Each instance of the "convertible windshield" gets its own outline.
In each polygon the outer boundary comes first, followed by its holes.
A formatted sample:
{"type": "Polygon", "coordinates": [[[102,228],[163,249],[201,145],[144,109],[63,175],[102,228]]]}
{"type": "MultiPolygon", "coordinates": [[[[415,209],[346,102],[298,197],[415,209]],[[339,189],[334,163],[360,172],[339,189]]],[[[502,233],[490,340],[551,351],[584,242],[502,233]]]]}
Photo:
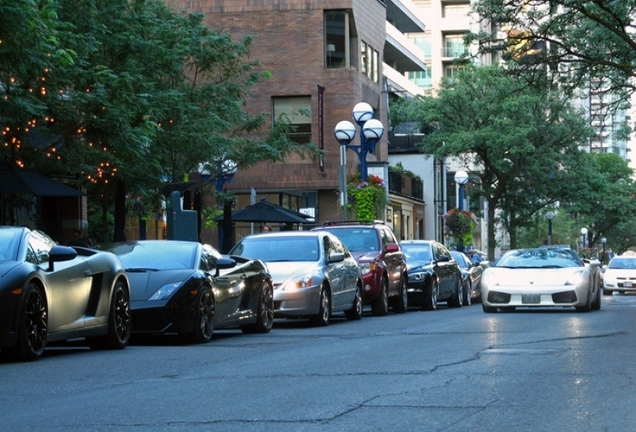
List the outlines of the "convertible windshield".
{"type": "Polygon", "coordinates": [[[2,229],[0,232],[0,261],[5,260],[16,260],[19,245],[21,236],[21,231],[13,229],[2,229]]]}
{"type": "Polygon", "coordinates": [[[126,243],[113,247],[110,251],[118,255],[124,267],[124,268],[137,271],[144,268],[148,271],[169,270],[195,268],[195,258],[197,247],[197,243],[193,242],[188,242],[152,241],[144,243],[126,243]]]}
{"type": "Polygon", "coordinates": [[[494,267],[521,268],[557,268],[580,267],[585,266],[573,249],[522,249],[520,250],[512,250],[508,252],[499,259],[494,267]]]}

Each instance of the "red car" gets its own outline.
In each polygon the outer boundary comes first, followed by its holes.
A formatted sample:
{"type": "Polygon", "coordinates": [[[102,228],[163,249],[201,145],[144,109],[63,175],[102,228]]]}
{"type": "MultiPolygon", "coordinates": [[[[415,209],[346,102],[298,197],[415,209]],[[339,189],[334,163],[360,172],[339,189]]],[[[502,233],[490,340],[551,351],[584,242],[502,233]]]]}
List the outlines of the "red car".
{"type": "Polygon", "coordinates": [[[382,222],[367,223],[357,221],[349,222],[325,222],[322,227],[313,228],[316,230],[326,230],[338,237],[352,253],[360,267],[363,278],[363,303],[371,305],[373,315],[380,316],[386,315],[390,306],[395,313],[402,313],[406,311],[408,305],[407,282],[407,269],[404,255],[392,230],[382,222]]]}

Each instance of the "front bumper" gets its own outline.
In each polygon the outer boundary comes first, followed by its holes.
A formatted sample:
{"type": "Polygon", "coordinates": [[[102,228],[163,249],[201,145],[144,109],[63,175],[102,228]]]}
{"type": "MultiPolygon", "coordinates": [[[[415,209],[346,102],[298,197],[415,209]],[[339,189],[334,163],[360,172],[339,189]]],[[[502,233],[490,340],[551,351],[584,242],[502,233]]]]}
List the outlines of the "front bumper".
{"type": "Polygon", "coordinates": [[[319,313],[320,305],[320,291],[322,284],[318,284],[313,286],[291,290],[284,290],[280,287],[274,288],[274,311],[275,317],[294,318],[315,315],[319,313]]]}
{"type": "Polygon", "coordinates": [[[581,285],[575,287],[571,286],[557,285],[559,286],[548,286],[527,288],[498,286],[491,288],[486,288],[482,287],[482,302],[484,306],[491,307],[574,307],[583,306],[587,303],[588,293],[588,287],[581,285]]]}

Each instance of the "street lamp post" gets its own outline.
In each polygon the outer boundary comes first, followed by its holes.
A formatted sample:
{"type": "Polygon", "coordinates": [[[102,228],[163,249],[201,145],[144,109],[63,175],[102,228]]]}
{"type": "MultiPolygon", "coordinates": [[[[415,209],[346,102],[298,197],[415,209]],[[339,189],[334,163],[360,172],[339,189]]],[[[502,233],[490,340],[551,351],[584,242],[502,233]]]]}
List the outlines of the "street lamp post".
{"type": "MultiPolygon", "coordinates": [[[[347,149],[354,150],[359,157],[361,179],[365,182],[368,176],[368,171],[366,158],[369,151],[374,152],[378,140],[383,136],[384,127],[380,121],[373,118],[374,112],[372,106],[365,102],[361,102],[356,104],[352,112],[353,119],[362,131],[359,145],[350,145],[355,136],[356,130],[355,126],[349,121],[342,121],[337,124],[334,131],[335,136],[339,143],[347,149]]],[[[342,148],[341,150],[341,167],[343,164],[342,148]]],[[[346,157],[344,157],[344,162],[346,165],[346,157]]],[[[343,182],[341,178],[341,189],[343,182]]],[[[341,175],[343,174],[341,168],[341,175]]]]}
{"type": "Polygon", "coordinates": [[[545,215],[545,216],[548,221],[548,245],[552,245],[552,234],[553,236],[552,227],[552,221],[555,217],[555,213],[552,211],[548,211],[545,215]]]}
{"type": "Polygon", "coordinates": [[[587,228],[581,228],[580,232],[582,236],[582,242],[583,248],[586,248],[586,239],[588,232],[587,228]]]}
{"type": "Polygon", "coordinates": [[[226,200],[220,198],[225,190],[225,185],[231,181],[238,170],[238,166],[234,161],[227,159],[221,159],[216,162],[217,172],[216,179],[216,187],[218,204],[218,208],[223,210],[223,218],[222,223],[218,228],[218,242],[219,250],[223,253],[229,252],[229,245],[225,244],[227,240],[231,240],[230,237],[225,235],[227,233],[229,234],[231,230],[231,214],[232,208],[231,203],[226,200]]]}
{"type": "Polygon", "coordinates": [[[459,186],[458,196],[457,203],[457,207],[459,210],[463,210],[464,195],[464,191],[465,185],[468,182],[469,178],[468,174],[464,171],[457,171],[454,176],[454,180],[459,186]]]}
{"type": "Polygon", "coordinates": [[[604,236],[602,239],[601,237],[602,248],[602,250],[605,254],[606,250],[607,240],[604,236]]]}

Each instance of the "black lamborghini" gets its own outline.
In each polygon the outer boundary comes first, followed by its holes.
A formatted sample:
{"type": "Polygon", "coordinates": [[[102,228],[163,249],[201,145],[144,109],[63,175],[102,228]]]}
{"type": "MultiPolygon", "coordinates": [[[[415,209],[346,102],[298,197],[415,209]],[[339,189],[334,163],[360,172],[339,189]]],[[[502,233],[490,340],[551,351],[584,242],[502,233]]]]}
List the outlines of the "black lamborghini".
{"type": "Polygon", "coordinates": [[[223,256],[210,245],[196,242],[171,240],[141,240],[116,244],[108,249],[120,258],[131,282],[131,306],[133,322],[132,334],[179,334],[188,342],[199,343],[209,342],[215,329],[239,328],[245,333],[267,333],[272,329],[274,316],[273,282],[266,266],[262,261],[236,257],[223,256]]]}
{"type": "Polygon", "coordinates": [[[124,349],[129,342],[131,327],[129,295],[129,281],[118,258],[112,254],[87,248],[60,246],[44,233],[22,227],[0,226],[0,347],[2,354],[21,361],[37,360],[42,356],[48,343],[84,337],[90,347],[96,349],[124,349]]]}

